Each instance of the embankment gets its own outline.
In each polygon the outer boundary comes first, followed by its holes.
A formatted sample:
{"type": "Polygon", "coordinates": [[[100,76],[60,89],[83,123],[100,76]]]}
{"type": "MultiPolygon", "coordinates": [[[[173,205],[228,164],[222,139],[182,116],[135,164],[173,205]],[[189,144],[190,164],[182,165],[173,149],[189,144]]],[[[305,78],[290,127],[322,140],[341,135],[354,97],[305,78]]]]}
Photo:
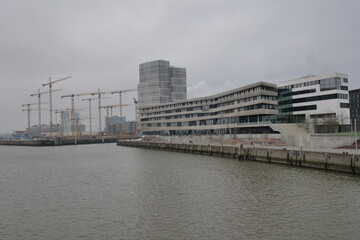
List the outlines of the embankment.
{"type": "Polygon", "coordinates": [[[275,149],[263,147],[245,146],[241,144],[237,146],[214,145],[177,143],[151,142],[143,141],[130,141],[122,140],[117,142],[117,146],[136,147],[141,148],[162,150],[189,153],[200,154],[233,158],[241,160],[249,160],[273,163],[284,164],[293,166],[313,168],[351,173],[356,174],[360,174],[360,156],[343,153],[333,153],[319,152],[287,150],[286,148],[280,149],[275,149]]]}
{"type": "Polygon", "coordinates": [[[35,140],[0,140],[0,145],[17,146],[52,146],[73,145],[91,144],[108,143],[115,143],[117,140],[117,138],[94,138],[92,139],[59,139],[49,140],[45,139],[35,140]]]}

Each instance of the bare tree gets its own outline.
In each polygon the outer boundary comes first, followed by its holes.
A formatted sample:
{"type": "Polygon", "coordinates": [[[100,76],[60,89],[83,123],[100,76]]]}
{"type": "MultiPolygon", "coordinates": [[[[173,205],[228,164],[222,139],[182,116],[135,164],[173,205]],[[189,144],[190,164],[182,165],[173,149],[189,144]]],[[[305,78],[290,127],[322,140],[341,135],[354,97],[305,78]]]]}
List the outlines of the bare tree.
{"type": "Polygon", "coordinates": [[[324,130],[328,133],[334,133],[338,132],[339,124],[340,126],[338,119],[337,120],[336,116],[329,116],[331,117],[324,118],[323,122],[324,130]]]}
{"type": "Polygon", "coordinates": [[[345,127],[346,120],[348,120],[348,118],[344,113],[340,113],[342,114],[338,115],[338,121],[340,125],[341,129],[341,131],[344,131],[345,127]]]}
{"type": "Polygon", "coordinates": [[[304,126],[307,132],[310,132],[311,124],[310,116],[308,115],[307,114],[304,124],[304,126]]]}

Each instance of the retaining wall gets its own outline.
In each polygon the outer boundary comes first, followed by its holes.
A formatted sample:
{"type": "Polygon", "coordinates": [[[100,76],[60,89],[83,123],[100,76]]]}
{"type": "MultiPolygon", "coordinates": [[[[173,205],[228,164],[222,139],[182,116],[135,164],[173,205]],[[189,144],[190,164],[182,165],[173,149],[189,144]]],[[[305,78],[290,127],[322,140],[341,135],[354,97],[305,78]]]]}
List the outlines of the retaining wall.
{"type": "Polygon", "coordinates": [[[98,138],[94,139],[65,139],[45,140],[43,139],[39,140],[2,140],[0,141],[0,145],[19,146],[51,146],[72,145],[92,144],[105,143],[114,143],[118,140],[115,138],[98,138]]]}
{"type": "Polygon", "coordinates": [[[159,142],[135,141],[126,141],[122,140],[117,142],[118,146],[134,147],[150,149],[154,149],[179,152],[201,154],[228,157],[243,160],[250,160],[274,163],[285,164],[294,166],[314,168],[358,174],[360,174],[360,155],[357,155],[333,153],[287,150],[286,148],[280,149],[274,149],[250,146],[251,147],[245,147],[241,144],[237,146],[220,145],[200,144],[173,143],[159,142]]]}
{"type": "Polygon", "coordinates": [[[227,134],[225,135],[198,135],[176,136],[157,136],[152,138],[164,142],[178,142],[183,143],[206,144],[239,144],[244,143],[244,144],[253,142],[259,145],[269,146],[274,145],[278,145],[285,146],[285,145],[302,147],[305,148],[334,148],[353,144],[355,142],[354,137],[350,136],[317,135],[303,134],[235,134],[227,134]]]}

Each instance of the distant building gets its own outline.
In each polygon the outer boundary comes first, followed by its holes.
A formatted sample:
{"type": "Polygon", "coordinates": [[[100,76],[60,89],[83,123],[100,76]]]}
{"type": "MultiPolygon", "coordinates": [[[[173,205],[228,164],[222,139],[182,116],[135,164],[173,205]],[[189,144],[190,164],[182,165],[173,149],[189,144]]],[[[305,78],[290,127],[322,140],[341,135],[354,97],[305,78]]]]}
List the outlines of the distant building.
{"type": "Polygon", "coordinates": [[[9,139],[14,139],[19,140],[24,139],[28,139],[29,136],[27,135],[25,131],[14,131],[9,137],[9,139]]]}
{"type": "Polygon", "coordinates": [[[128,121],[130,122],[125,122],[123,125],[123,131],[127,133],[128,134],[135,134],[137,129],[136,130],[137,125],[136,121],[128,121]]]}
{"type": "Polygon", "coordinates": [[[119,133],[119,124],[120,122],[125,123],[126,121],[126,116],[121,117],[122,121],[120,121],[120,117],[118,116],[113,116],[111,117],[105,117],[105,125],[104,132],[108,133],[112,133],[115,134],[119,133]]]}
{"type": "MultiPolygon", "coordinates": [[[[59,136],[63,135],[66,136],[70,136],[72,135],[71,126],[70,127],[70,131],[62,131],[62,127],[61,124],[53,124],[52,131],[54,136],[59,136]]],[[[86,127],[85,124],[80,123],[77,121],[76,120],[74,127],[74,134],[75,134],[84,135],[82,134],[86,131],[86,127]]],[[[41,130],[42,136],[46,136],[50,135],[51,129],[50,130],[50,125],[44,124],[41,125],[41,130]]],[[[37,137],[39,137],[39,129],[38,125],[35,125],[30,128],[30,136],[37,137]]]]}
{"type": "Polygon", "coordinates": [[[139,75],[140,81],[138,85],[138,90],[139,106],[143,106],[178,101],[186,100],[187,96],[186,79],[186,69],[177,67],[171,66],[169,61],[161,60],[154,61],[143,63],[139,65],[139,75]]]}
{"type": "Polygon", "coordinates": [[[350,111],[350,117],[353,125],[356,119],[357,127],[358,132],[360,129],[360,107],[360,89],[357,89],[349,91],[349,95],[350,111]]]}
{"type": "MultiPolygon", "coordinates": [[[[61,120],[63,123],[63,131],[66,133],[72,132],[72,126],[70,125],[74,124],[75,126],[73,127],[76,127],[76,120],[72,123],[71,118],[71,112],[69,111],[65,111],[61,112],[61,120]]],[[[74,113],[74,118],[77,119],[80,119],[80,114],[77,112],[74,113]]],[[[60,124],[61,126],[61,123],[60,124]]]]}

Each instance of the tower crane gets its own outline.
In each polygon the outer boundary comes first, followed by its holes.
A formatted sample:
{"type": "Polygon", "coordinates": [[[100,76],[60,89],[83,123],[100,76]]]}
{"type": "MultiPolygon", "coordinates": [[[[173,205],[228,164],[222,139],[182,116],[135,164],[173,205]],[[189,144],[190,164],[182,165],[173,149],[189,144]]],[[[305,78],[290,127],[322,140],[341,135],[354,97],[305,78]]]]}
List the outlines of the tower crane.
{"type": "Polygon", "coordinates": [[[50,137],[53,137],[53,133],[52,124],[53,126],[52,117],[53,113],[52,106],[52,86],[56,83],[71,78],[71,76],[67,77],[51,81],[51,77],[49,77],[49,82],[47,83],[42,84],[42,86],[49,86],[49,108],[50,113],[49,111],[50,120],[49,118],[50,130],[50,137]]]}
{"type": "MultiPolygon", "coordinates": [[[[80,121],[84,120],[88,120],[90,118],[88,117],[76,117],[75,120],[76,122],[77,136],[80,136],[81,131],[80,130],[80,121]]],[[[90,117],[93,119],[98,119],[95,117],[90,117]]]]}
{"type": "Polygon", "coordinates": [[[101,95],[109,94],[112,92],[104,92],[100,91],[100,89],[97,90],[99,91],[91,93],[91,95],[95,96],[96,94],[98,97],[98,105],[99,121],[99,133],[100,137],[102,135],[101,124],[101,98],[102,100],[101,95]]]}
{"type": "Polygon", "coordinates": [[[65,108],[67,109],[56,109],[54,113],[55,113],[56,125],[58,121],[57,120],[57,114],[60,113],[60,117],[61,121],[60,125],[61,127],[61,137],[63,137],[64,133],[64,116],[63,116],[65,111],[70,111],[71,109],[69,108],[65,108]]]}
{"type": "MultiPolygon", "coordinates": [[[[41,130],[41,105],[40,107],[41,103],[41,95],[49,93],[49,91],[41,92],[40,93],[40,89],[38,89],[38,93],[32,94],[30,94],[31,97],[36,96],[38,96],[38,111],[39,125],[38,132],[40,138],[42,133],[41,130]]],[[[52,92],[62,91],[61,90],[63,89],[59,89],[55,90],[52,90],[52,92]]]]}
{"type": "MultiPolygon", "coordinates": [[[[22,107],[25,107],[26,105],[26,109],[21,110],[23,111],[27,111],[27,127],[28,125],[27,132],[28,136],[30,136],[30,125],[31,127],[30,120],[30,112],[36,109],[31,109],[30,106],[39,104],[37,103],[29,103],[27,104],[22,104],[22,107]]],[[[39,103],[42,104],[46,104],[44,103],[39,103]]]]}
{"type": "Polygon", "coordinates": [[[119,126],[119,131],[120,137],[124,137],[122,135],[122,123],[123,125],[122,118],[122,93],[129,92],[137,91],[137,89],[128,89],[126,90],[112,91],[111,94],[115,94],[118,93],[119,95],[119,109],[120,107],[119,112],[120,117],[119,126]]]}
{"type": "MultiPolygon", "coordinates": [[[[89,110],[89,118],[88,116],[89,122],[89,135],[92,136],[92,119],[93,119],[91,111],[91,101],[98,100],[98,98],[89,98],[85,99],[82,99],[82,101],[88,101],[89,105],[88,112],[89,110]]],[[[107,99],[110,97],[103,97],[105,98],[101,98],[103,99],[107,99]]]]}
{"type": "MultiPolygon", "coordinates": [[[[63,109],[55,109],[54,114],[55,112],[55,118],[56,124],[58,123],[57,118],[57,114],[61,113],[60,114],[60,118],[61,124],[60,122],[61,128],[61,137],[63,137],[64,133],[64,112],[71,112],[71,108],[65,108],[63,109]]],[[[77,110],[75,111],[81,110],[83,109],[74,109],[74,111],[77,110]]]]}
{"type": "MultiPolygon", "coordinates": [[[[104,108],[106,109],[108,121],[110,121],[109,115],[109,109],[111,112],[111,122],[107,125],[113,125],[112,116],[113,118],[113,108],[116,107],[122,107],[129,106],[132,104],[117,104],[113,105],[102,106],[99,108],[104,108]]],[[[108,136],[110,132],[109,131],[109,127],[107,128],[108,134],[108,136]]],[[[123,120],[120,118],[119,122],[120,122],[123,120]]],[[[119,131],[123,130],[119,128],[119,131]]],[[[113,134],[113,131],[111,131],[111,134],[113,134]]],[[[120,134],[122,137],[121,133],[120,131],[120,134]]]]}
{"type": "Polygon", "coordinates": [[[139,135],[140,135],[140,123],[138,121],[138,110],[137,112],[138,100],[135,98],[133,98],[133,100],[135,107],[135,114],[136,130],[136,134],[139,135]]]}
{"type": "Polygon", "coordinates": [[[74,97],[77,96],[85,96],[92,95],[92,93],[79,93],[75,94],[72,94],[60,96],[62,97],[60,98],[69,97],[71,98],[71,117],[70,115],[71,121],[72,135],[74,138],[75,132],[74,132],[75,130],[75,124],[74,120],[75,122],[74,109],[74,97]]]}

